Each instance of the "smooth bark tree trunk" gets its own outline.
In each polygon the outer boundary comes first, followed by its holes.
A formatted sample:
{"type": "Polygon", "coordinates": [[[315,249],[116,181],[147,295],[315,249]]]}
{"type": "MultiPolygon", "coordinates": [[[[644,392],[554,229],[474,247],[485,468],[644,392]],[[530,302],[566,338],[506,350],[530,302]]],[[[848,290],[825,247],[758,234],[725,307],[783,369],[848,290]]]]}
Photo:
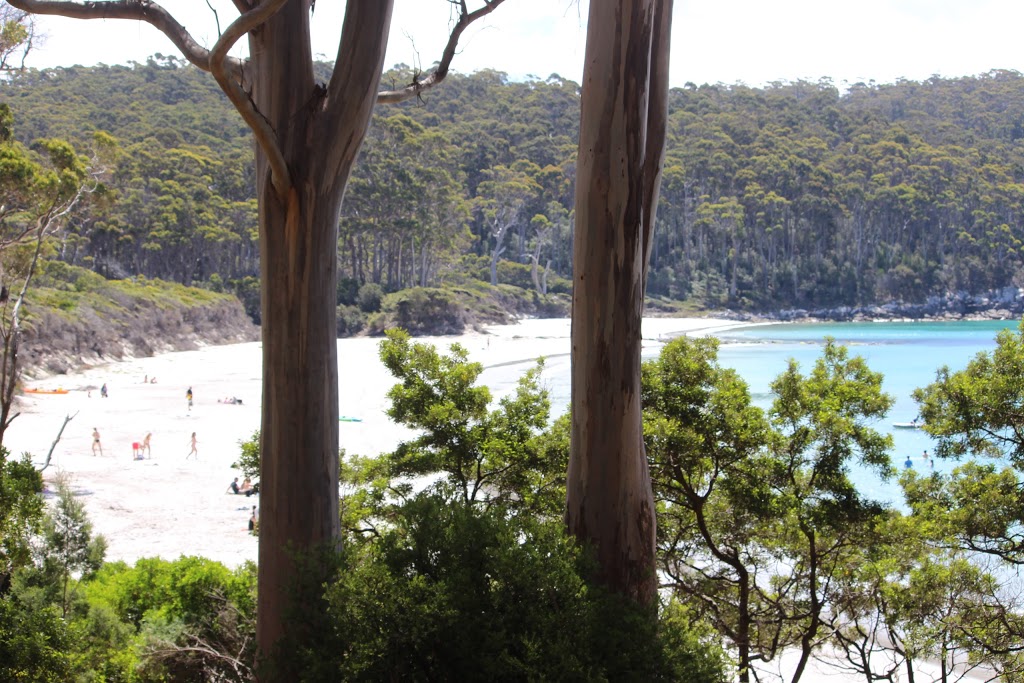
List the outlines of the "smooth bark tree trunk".
{"type": "Polygon", "coordinates": [[[583,81],[575,210],[574,279],[572,322],[572,419],[566,519],[570,532],[595,549],[599,565],[599,580],[617,592],[649,605],[656,597],[654,500],[643,442],[640,396],[641,321],[646,274],[663,157],[665,132],[671,0],[591,0],[583,81]]]}
{"type": "Polygon", "coordinates": [[[283,637],[304,641],[321,605],[301,603],[296,594],[299,583],[317,585],[325,576],[309,575],[326,571],[327,562],[317,565],[317,553],[333,550],[339,537],[338,492],[338,378],[335,298],[337,275],[338,220],[343,195],[376,99],[392,9],[390,0],[347,2],[341,47],[330,89],[315,84],[309,47],[308,5],[289,1],[271,20],[250,34],[254,101],[275,131],[292,181],[283,196],[272,180],[265,154],[257,152],[262,298],[263,388],[261,446],[261,480],[257,639],[261,656],[277,660],[261,674],[261,680],[292,680],[284,657],[272,657],[283,637]],[[344,93],[343,102],[328,102],[329,92],[344,93]]]}

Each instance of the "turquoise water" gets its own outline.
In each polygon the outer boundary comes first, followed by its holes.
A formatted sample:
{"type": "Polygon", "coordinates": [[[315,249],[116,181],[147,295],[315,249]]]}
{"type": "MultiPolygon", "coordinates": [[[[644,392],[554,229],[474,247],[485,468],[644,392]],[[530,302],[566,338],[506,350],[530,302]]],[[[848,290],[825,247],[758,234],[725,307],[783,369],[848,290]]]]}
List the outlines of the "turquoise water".
{"type": "MultiPolygon", "coordinates": [[[[884,374],[883,389],[896,399],[888,417],[875,427],[893,435],[892,463],[901,470],[909,455],[915,468],[930,470],[921,457],[924,450],[933,451],[932,439],[921,430],[892,428],[892,422],[910,422],[917,415],[917,406],[911,396],[913,389],[931,384],[939,367],[946,366],[953,370],[962,369],[977,353],[995,348],[995,336],[1000,330],[1018,328],[1018,321],[969,321],[965,322],[909,322],[770,325],[742,328],[721,334],[719,361],[724,366],[734,368],[748,383],[756,402],[764,407],[770,404],[769,382],[784,370],[789,358],[795,359],[804,372],[809,372],[821,352],[824,337],[831,336],[857,354],[864,357],[871,369],[884,374]]],[[[902,497],[895,479],[883,482],[871,472],[853,466],[850,472],[862,494],[901,506],[902,497]]],[[[949,472],[957,463],[942,461],[934,464],[935,471],[949,472]]]]}
{"type": "MultiPolygon", "coordinates": [[[[893,465],[901,469],[909,455],[916,469],[929,469],[921,457],[924,450],[932,451],[932,440],[921,430],[892,428],[892,422],[911,422],[918,412],[910,392],[933,382],[937,368],[945,365],[954,370],[961,369],[977,353],[994,349],[996,334],[1002,329],[1017,329],[1018,321],[971,321],[967,322],[922,322],[779,324],[746,327],[720,333],[719,363],[735,369],[748,384],[755,402],[766,409],[770,403],[769,384],[784,369],[789,359],[795,359],[806,374],[820,355],[824,338],[830,336],[865,358],[872,369],[884,375],[883,389],[894,397],[895,403],[887,418],[875,425],[877,429],[892,434],[894,439],[893,465]]],[[[559,414],[567,408],[570,394],[568,357],[548,358],[543,378],[551,394],[553,412],[559,414]]],[[[894,478],[883,482],[871,472],[855,466],[850,473],[862,494],[902,507],[902,496],[894,478]]],[[[500,386],[510,386],[526,366],[509,366],[507,378],[488,377],[488,384],[500,392],[500,386]]],[[[661,344],[644,345],[644,358],[652,358],[661,350],[661,344]]],[[[950,462],[936,462],[933,468],[940,472],[947,472],[957,465],[950,462]]]]}

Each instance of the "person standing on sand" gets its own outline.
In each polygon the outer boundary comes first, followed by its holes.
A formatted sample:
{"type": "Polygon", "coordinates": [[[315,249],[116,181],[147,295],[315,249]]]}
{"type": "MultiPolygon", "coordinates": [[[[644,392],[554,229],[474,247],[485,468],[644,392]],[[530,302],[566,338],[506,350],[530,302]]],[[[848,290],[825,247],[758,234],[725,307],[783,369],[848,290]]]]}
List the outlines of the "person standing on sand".
{"type": "Polygon", "coordinates": [[[186,460],[194,454],[198,461],[197,442],[196,432],[192,432],[191,439],[190,446],[191,444],[191,449],[190,453],[186,456],[186,460]]]}
{"type": "Polygon", "coordinates": [[[151,458],[151,446],[150,448],[151,433],[147,433],[142,442],[139,451],[140,458],[142,454],[144,450],[151,458]]]}
{"type": "Polygon", "coordinates": [[[101,388],[101,397],[103,398],[107,398],[108,396],[108,392],[107,385],[104,383],[101,388]]]}
{"type": "Polygon", "coordinates": [[[188,409],[190,412],[192,407],[193,401],[193,394],[192,389],[190,386],[187,390],[186,395],[188,405],[188,409]]]}
{"type": "Polygon", "coordinates": [[[99,434],[98,429],[94,427],[92,434],[93,439],[92,448],[92,452],[95,457],[98,448],[100,456],[102,456],[103,452],[99,434]]]}

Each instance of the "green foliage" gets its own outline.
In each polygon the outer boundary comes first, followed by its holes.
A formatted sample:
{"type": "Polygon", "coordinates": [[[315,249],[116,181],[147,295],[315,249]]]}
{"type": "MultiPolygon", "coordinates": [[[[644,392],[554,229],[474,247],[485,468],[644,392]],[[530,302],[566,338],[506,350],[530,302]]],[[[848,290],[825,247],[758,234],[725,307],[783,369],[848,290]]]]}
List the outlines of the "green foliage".
{"type": "MultiPolygon", "coordinates": [[[[827,81],[779,83],[763,88],[721,84],[676,88],[670,92],[668,136],[658,220],[652,241],[648,293],[701,305],[761,309],[832,307],[899,300],[918,303],[956,291],[980,292],[1011,286],[1024,258],[1017,148],[1024,108],[1024,77],[1014,71],[994,71],[980,76],[851,86],[845,94],[827,81]]],[[[571,268],[571,216],[580,87],[559,77],[513,83],[503,73],[483,72],[471,75],[450,74],[444,87],[423,100],[377,110],[341,210],[338,283],[376,283],[389,292],[482,276],[490,282],[489,256],[497,256],[495,280],[533,289],[527,263],[550,264],[549,291],[565,293],[571,268]],[[494,221],[500,208],[518,207],[499,243],[494,221]],[[466,255],[484,259],[484,269],[459,267],[466,255]]],[[[15,132],[20,159],[34,140],[66,139],[80,149],[104,147],[110,154],[103,202],[94,202],[86,219],[74,222],[61,257],[114,278],[142,275],[189,284],[217,273],[227,284],[258,277],[257,223],[250,133],[205,73],[178,60],[163,58],[129,66],[74,67],[12,74],[5,84],[5,103],[19,115],[15,132]]],[[[384,76],[386,81],[407,82],[414,74],[401,68],[384,76]]],[[[258,316],[258,302],[238,292],[251,315],[258,316]]],[[[338,292],[338,304],[355,305],[353,293],[338,292]]],[[[17,179],[20,165],[12,160],[7,170],[17,179]]]]}
{"type": "Polygon", "coordinates": [[[371,313],[379,311],[384,297],[384,292],[380,285],[375,283],[367,283],[358,289],[357,300],[360,310],[366,313],[371,313]]]}
{"type": "Polygon", "coordinates": [[[30,455],[26,453],[18,460],[11,460],[7,449],[0,446],[0,598],[5,592],[5,587],[14,571],[30,562],[31,558],[30,538],[39,530],[44,516],[43,487],[42,476],[31,463],[30,455]]]}
{"type": "Polygon", "coordinates": [[[713,637],[679,606],[669,606],[658,622],[646,611],[585,583],[591,564],[567,535],[561,517],[568,452],[568,416],[547,430],[548,400],[538,383],[540,366],[524,375],[515,390],[492,409],[490,390],[477,384],[482,366],[468,362],[466,351],[456,345],[443,357],[431,346],[412,343],[406,333],[392,332],[381,345],[381,358],[398,381],[389,394],[389,417],[420,435],[374,460],[353,459],[343,466],[342,522],[346,538],[337,576],[326,592],[329,613],[314,649],[299,653],[307,680],[461,680],[724,680],[722,654],[713,637]]]}
{"type": "Polygon", "coordinates": [[[343,305],[348,306],[353,306],[357,304],[358,296],[360,285],[356,279],[345,277],[338,277],[337,292],[336,302],[339,307],[343,305]]]}
{"type": "Polygon", "coordinates": [[[13,133],[14,116],[10,106],[6,103],[0,103],[0,144],[7,143],[11,140],[13,133]]]}
{"type": "Polygon", "coordinates": [[[32,563],[32,538],[41,529],[44,516],[43,486],[41,474],[34,468],[28,454],[17,460],[10,459],[8,451],[0,446],[0,680],[60,683],[67,680],[72,669],[67,652],[71,642],[59,608],[55,606],[40,606],[17,595],[12,584],[14,577],[32,563]]]}
{"type": "Polygon", "coordinates": [[[403,290],[387,296],[383,305],[384,312],[389,316],[378,322],[378,326],[386,321],[387,325],[403,328],[413,334],[457,334],[463,332],[467,319],[465,311],[458,299],[452,292],[444,289],[415,287],[411,289],[403,290]]]}
{"type": "Polygon", "coordinates": [[[939,368],[934,383],[915,391],[913,395],[925,424],[926,431],[937,439],[936,453],[939,457],[958,458],[974,454],[992,457],[1007,457],[1018,468],[1024,465],[1024,440],[1019,429],[1021,422],[1020,406],[1024,396],[1024,321],[1017,331],[1003,330],[996,336],[996,348],[990,352],[979,352],[962,371],[953,372],[947,367],[939,368]]]}
{"type": "Polygon", "coordinates": [[[837,600],[838,575],[852,558],[852,549],[865,544],[884,511],[870,501],[861,501],[846,472],[853,459],[888,475],[890,439],[871,429],[870,423],[885,414],[893,400],[881,392],[881,377],[830,339],[808,377],[794,363],[771,384],[775,399],[768,414],[752,405],[748,388],[735,372],[718,366],[716,340],[679,338],[667,344],[658,359],[644,364],[642,382],[646,446],[658,510],[659,563],[676,595],[705,615],[736,648],[736,666],[746,681],[753,661],[771,661],[785,647],[799,647],[806,663],[832,602],[837,600]],[[775,573],[779,565],[788,568],[785,576],[775,573]]]}
{"type": "Polygon", "coordinates": [[[468,362],[466,350],[457,344],[451,347],[450,355],[442,356],[431,346],[412,342],[405,332],[391,331],[381,345],[381,360],[398,382],[388,393],[391,404],[387,414],[396,422],[422,433],[421,437],[402,443],[393,453],[380,456],[379,468],[389,480],[428,476],[436,479],[435,490],[443,490],[463,504],[499,505],[507,509],[529,510],[542,494],[563,498],[565,493],[552,483],[563,481],[566,462],[562,455],[540,449],[537,437],[547,424],[550,407],[546,391],[538,384],[542,363],[522,376],[513,394],[501,398],[496,409],[490,409],[491,393],[486,386],[476,386],[483,366],[468,362]]]}
{"type": "Polygon", "coordinates": [[[1015,564],[1024,562],[1024,487],[1018,471],[1008,467],[997,469],[993,464],[982,464],[972,461],[957,468],[947,477],[923,477],[910,473],[903,474],[901,482],[907,502],[915,516],[926,521],[932,534],[972,552],[988,554],[1015,564]]]}
{"type": "Polygon", "coordinates": [[[336,312],[337,320],[337,334],[339,338],[353,336],[363,331],[368,324],[368,319],[367,315],[363,313],[359,307],[348,305],[339,305],[336,312]]]}
{"type": "Polygon", "coordinates": [[[258,481],[260,476],[260,433],[257,429],[248,439],[238,441],[240,451],[238,460],[231,464],[233,468],[240,469],[247,478],[258,481]]]}
{"type": "Polygon", "coordinates": [[[528,516],[507,517],[500,509],[452,505],[448,499],[428,493],[414,497],[394,512],[393,522],[369,543],[348,547],[338,579],[327,590],[330,630],[315,652],[301,652],[310,680],[576,680],[724,680],[721,651],[683,612],[672,610],[659,628],[634,605],[584,584],[585,563],[559,520],[538,521],[528,516]]]}
{"type": "Polygon", "coordinates": [[[197,557],[183,557],[177,560],[140,559],[133,568],[120,563],[106,564],[86,587],[89,612],[95,623],[98,615],[105,615],[111,624],[127,624],[132,635],[120,657],[131,661],[130,653],[138,651],[142,656],[132,661],[141,681],[202,680],[246,681],[251,679],[251,664],[254,658],[256,568],[250,564],[233,571],[216,562],[197,557]]]}
{"type": "Polygon", "coordinates": [[[53,607],[40,610],[28,608],[15,598],[0,595],[0,680],[30,683],[65,683],[72,679],[72,664],[69,652],[71,642],[65,622],[61,619],[59,610],[53,607]]]}
{"type": "Polygon", "coordinates": [[[261,321],[261,299],[260,284],[258,278],[251,276],[244,276],[246,277],[231,281],[235,295],[241,301],[248,316],[258,325],[261,321]]]}
{"type": "Polygon", "coordinates": [[[102,564],[107,542],[102,536],[93,537],[91,524],[85,512],[84,503],[75,497],[69,480],[64,477],[58,477],[55,484],[57,497],[53,509],[45,516],[41,536],[41,545],[37,553],[34,567],[23,569],[18,576],[19,590],[24,596],[30,588],[41,593],[36,599],[43,605],[55,604],[59,607],[61,616],[66,618],[71,611],[79,585],[97,571],[102,564]]]}

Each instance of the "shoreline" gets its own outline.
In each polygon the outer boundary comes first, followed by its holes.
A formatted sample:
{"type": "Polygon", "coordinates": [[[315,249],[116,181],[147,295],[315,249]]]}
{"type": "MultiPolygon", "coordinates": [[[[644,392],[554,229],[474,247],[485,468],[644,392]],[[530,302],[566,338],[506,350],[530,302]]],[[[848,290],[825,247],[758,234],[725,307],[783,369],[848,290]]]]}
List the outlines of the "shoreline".
{"type": "MultiPolygon", "coordinates": [[[[15,458],[28,451],[40,467],[66,416],[72,416],[43,476],[51,485],[57,473],[65,473],[84,504],[95,532],[108,540],[107,560],[133,562],[142,557],[198,555],[234,566],[257,559],[257,539],[246,531],[251,507],[259,498],[226,494],[228,483],[242,472],[232,467],[239,454],[238,442],[248,439],[260,426],[262,351],[261,342],[245,342],[122,360],[22,382],[27,389],[68,389],[68,394],[20,394],[15,410],[20,413],[9,428],[5,444],[15,458]],[[151,433],[152,456],[133,461],[132,444],[141,442],[151,433]],[[199,458],[186,460],[192,432],[196,432],[199,458]],[[92,455],[92,430],[100,432],[103,455],[92,455]],[[193,407],[189,410],[185,393],[193,389],[193,407]],[[231,397],[243,399],[241,405],[219,402],[231,397]],[[102,399],[98,387],[107,384],[109,396],[102,399]]],[[[359,417],[363,421],[340,423],[340,446],[346,453],[371,456],[393,448],[412,434],[386,417],[387,392],[395,382],[377,356],[381,338],[359,337],[338,340],[339,414],[359,417]]],[[[566,357],[570,350],[570,319],[530,319],[455,336],[413,338],[416,343],[433,343],[445,352],[455,342],[466,348],[469,360],[490,368],[534,363],[538,358],[566,357]]],[[[708,318],[644,318],[643,343],[659,344],[678,334],[703,334],[748,325],[739,321],[708,318]]],[[[496,401],[511,387],[491,387],[496,401]]]]}

